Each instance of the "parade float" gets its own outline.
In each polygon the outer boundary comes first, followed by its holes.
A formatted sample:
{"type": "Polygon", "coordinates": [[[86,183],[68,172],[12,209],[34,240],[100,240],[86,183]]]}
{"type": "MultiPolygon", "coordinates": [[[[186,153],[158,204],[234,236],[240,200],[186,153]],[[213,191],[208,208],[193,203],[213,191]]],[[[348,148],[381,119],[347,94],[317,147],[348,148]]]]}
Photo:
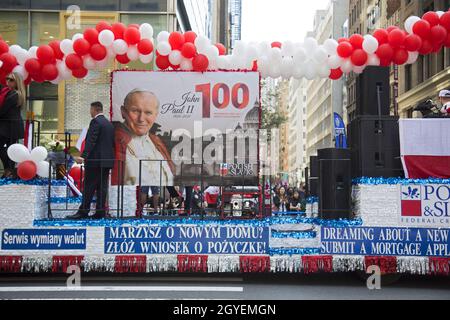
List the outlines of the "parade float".
{"type": "MultiPolygon", "coordinates": [[[[424,275],[448,275],[450,271],[450,189],[448,157],[439,153],[445,166],[441,178],[417,179],[362,177],[352,180],[352,212],[346,219],[322,219],[317,198],[309,198],[306,212],[264,212],[263,207],[265,196],[260,150],[260,78],[275,78],[338,79],[351,72],[362,73],[366,67],[411,64],[421,55],[428,55],[450,46],[450,12],[428,12],[423,18],[413,17],[406,20],[405,31],[397,27],[376,30],[373,35],[355,35],[337,40],[329,39],[322,44],[309,37],[302,43],[238,43],[231,55],[226,55],[225,48],[191,32],[161,32],[154,41],[152,27],[148,24],[126,26],[120,23],[99,22],[97,26],[68,39],[26,49],[0,41],[0,77],[3,82],[11,71],[21,74],[27,83],[49,81],[55,84],[73,77],[82,79],[94,68],[103,68],[113,59],[122,64],[138,60],[146,64],[155,63],[158,72],[119,70],[112,72],[110,121],[121,122],[120,109],[125,96],[133,89],[143,87],[156,93],[161,101],[160,133],[171,141],[178,128],[177,142],[188,141],[173,181],[179,185],[259,186],[259,210],[254,216],[224,215],[212,218],[204,215],[136,218],[136,186],[144,185],[140,178],[129,185],[111,183],[109,195],[110,219],[73,221],[63,218],[77,209],[81,200],[69,173],[64,180],[55,180],[45,150],[38,147],[31,150],[15,145],[9,152],[11,159],[18,163],[19,180],[0,179],[0,230],[1,234],[0,273],[65,273],[69,266],[76,265],[84,272],[137,273],[179,272],[184,273],[301,273],[366,271],[369,266],[379,266],[383,274],[406,273],[424,275]],[[244,174],[228,174],[243,169],[227,157],[228,150],[220,155],[218,139],[226,130],[247,132],[251,151],[237,157],[239,162],[249,164],[244,174]],[[206,153],[213,158],[210,168],[203,168],[206,153]],[[194,123],[197,119],[202,127],[199,134],[188,135],[196,130],[194,123]],[[193,167],[183,170],[183,164],[190,161],[193,167]],[[201,164],[200,174],[196,172],[195,164],[201,164]]],[[[435,153],[425,150],[423,156],[435,153]]]]}

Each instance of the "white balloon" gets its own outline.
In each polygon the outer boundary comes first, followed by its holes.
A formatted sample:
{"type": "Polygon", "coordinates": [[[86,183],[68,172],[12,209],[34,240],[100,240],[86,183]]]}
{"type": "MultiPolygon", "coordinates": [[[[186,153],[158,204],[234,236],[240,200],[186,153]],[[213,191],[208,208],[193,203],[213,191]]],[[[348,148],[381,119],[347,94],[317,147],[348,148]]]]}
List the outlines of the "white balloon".
{"type": "Polygon", "coordinates": [[[413,28],[414,24],[418,21],[422,19],[421,18],[417,16],[412,16],[408,18],[407,18],[405,22],[405,30],[410,34],[414,33],[413,32],[413,28]]]}
{"type": "Polygon", "coordinates": [[[69,39],[65,39],[60,42],[60,48],[62,52],[66,55],[68,55],[72,53],[74,53],[73,45],[73,41],[69,39]]]}
{"type": "Polygon", "coordinates": [[[92,57],[88,56],[84,56],[83,59],[83,64],[86,69],[90,70],[95,69],[96,65],[96,62],[92,57]]]}
{"type": "Polygon", "coordinates": [[[18,45],[13,45],[9,47],[9,53],[15,56],[17,56],[17,53],[21,51],[23,49],[18,45]]]}
{"type": "Polygon", "coordinates": [[[157,46],[157,51],[158,51],[160,55],[167,56],[169,55],[171,51],[171,47],[169,43],[167,42],[159,42],[157,46]]]}
{"type": "Polygon", "coordinates": [[[280,77],[281,75],[281,70],[278,64],[273,64],[269,66],[269,71],[268,73],[271,78],[276,79],[280,77]]]}
{"type": "Polygon", "coordinates": [[[345,59],[341,66],[341,70],[345,73],[350,73],[353,69],[353,65],[351,61],[351,59],[345,59]]]}
{"type": "Polygon", "coordinates": [[[3,65],[3,61],[0,61],[0,69],[3,65]]]}
{"type": "Polygon", "coordinates": [[[104,58],[104,59],[100,61],[96,61],[96,68],[97,70],[101,70],[105,68],[108,64],[108,58],[104,58]]]}
{"type": "Polygon", "coordinates": [[[170,33],[166,31],[161,31],[158,35],[157,37],[157,41],[160,42],[168,42],[170,35],[170,33]]]}
{"type": "Polygon", "coordinates": [[[281,48],[283,57],[284,56],[288,56],[292,57],[294,55],[295,51],[295,47],[293,42],[291,41],[287,41],[283,43],[281,48]]]}
{"type": "Polygon", "coordinates": [[[302,47],[298,47],[294,55],[294,60],[296,65],[303,63],[306,59],[307,54],[306,53],[305,49],[302,47]]]}
{"type": "Polygon", "coordinates": [[[57,61],[56,66],[59,72],[59,77],[63,80],[67,80],[71,78],[72,77],[72,73],[71,72],[67,67],[65,63],[65,61],[57,61]]]}
{"type": "Polygon", "coordinates": [[[203,36],[198,36],[195,40],[195,46],[196,46],[199,53],[203,53],[204,54],[211,44],[210,40],[207,38],[203,36]]]}
{"type": "MultiPolygon", "coordinates": [[[[30,57],[33,58],[37,58],[37,51],[38,47],[36,46],[32,46],[28,51],[30,57]]],[[[67,40],[71,42],[73,41],[69,40],[67,40]]],[[[73,48],[72,49],[73,51],[73,48]]]]}
{"type": "Polygon", "coordinates": [[[114,50],[113,45],[112,45],[108,47],[106,47],[107,53],[107,59],[110,60],[114,59],[116,56],[116,54],[114,50]]]}
{"type": "Polygon", "coordinates": [[[26,69],[22,66],[21,65],[17,65],[12,71],[15,73],[18,73],[23,79],[27,79],[28,77],[28,73],[26,69]]]}
{"type": "Polygon", "coordinates": [[[218,68],[217,61],[215,60],[211,60],[209,61],[208,70],[217,70],[218,68]]]}
{"type": "Polygon", "coordinates": [[[417,52],[408,52],[408,59],[407,64],[414,64],[417,60],[419,56],[419,52],[415,51],[417,52]]]}
{"type": "Polygon", "coordinates": [[[102,30],[99,34],[98,39],[100,44],[106,47],[113,45],[115,37],[114,33],[110,30],[102,30]]]}
{"type": "Polygon", "coordinates": [[[20,163],[24,161],[31,160],[31,155],[29,151],[24,145],[18,144],[13,144],[8,148],[7,153],[8,157],[13,161],[17,163],[20,163]]]}
{"type": "Polygon", "coordinates": [[[323,45],[325,49],[329,55],[336,55],[337,51],[338,43],[336,40],[332,39],[327,39],[324,43],[323,45]]]}
{"type": "Polygon", "coordinates": [[[368,56],[367,65],[372,66],[378,66],[380,65],[380,61],[379,57],[375,54],[369,54],[368,56]]]}
{"type": "Polygon", "coordinates": [[[16,55],[17,60],[20,65],[24,65],[27,60],[31,58],[27,50],[23,49],[21,49],[16,55]]]}
{"type": "Polygon", "coordinates": [[[219,69],[226,69],[227,67],[227,60],[226,56],[219,56],[217,59],[217,65],[219,69]]]}
{"type": "Polygon", "coordinates": [[[366,67],[367,66],[354,66],[353,71],[354,73],[358,74],[362,74],[366,67]]]}
{"type": "Polygon", "coordinates": [[[446,12],[440,11],[435,12],[438,14],[439,18],[441,18],[441,16],[446,12]]]}
{"type": "Polygon", "coordinates": [[[49,81],[53,84],[58,84],[63,80],[59,74],[57,77],[57,78],[51,81],[49,81]]]}
{"type": "Polygon", "coordinates": [[[304,74],[303,67],[303,65],[296,65],[293,72],[293,77],[297,79],[299,79],[303,78],[304,74]]]}
{"type": "Polygon", "coordinates": [[[133,45],[129,46],[127,53],[128,58],[132,61],[135,61],[139,59],[139,55],[140,55],[136,45],[133,45]]]}
{"type": "Polygon", "coordinates": [[[258,49],[258,55],[261,56],[266,56],[268,55],[271,48],[271,46],[269,42],[265,41],[258,44],[258,46],[257,51],[258,49]]]}
{"type": "Polygon", "coordinates": [[[142,55],[142,53],[139,57],[140,61],[145,64],[148,64],[152,62],[153,60],[154,55],[155,54],[151,53],[147,55],[142,55]]]}
{"type": "Polygon", "coordinates": [[[37,175],[43,178],[48,178],[49,176],[50,167],[49,162],[45,161],[42,161],[37,164],[37,175]]]}
{"type": "Polygon", "coordinates": [[[281,49],[274,47],[276,48],[272,48],[269,53],[269,56],[268,56],[271,63],[276,64],[280,64],[282,60],[282,56],[281,49]]]}
{"type": "Polygon", "coordinates": [[[292,57],[287,56],[283,58],[281,65],[281,74],[284,79],[287,79],[291,77],[292,73],[293,70],[295,66],[294,61],[292,57]]]}
{"type": "Polygon", "coordinates": [[[312,80],[316,78],[317,76],[317,69],[318,69],[315,63],[311,60],[310,60],[306,62],[305,65],[304,75],[307,80],[312,80]]]}
{"type": "Polygon", "coordinates": [[[219,50],[216,46],[212,45],[213,46],[209,46],[208,51],[207,49],[206,55],[210,61],[216,61],[219,56],[219,50]]]}
{"type": "Polygon", "coordinates": [[[257,61],[258,67],[258,71],[260,71],[262,73],[268,73],[269,69],[269,60],[267,56],[261,56],[257,61]]]}
{"type": "Polygon", "coordinates": [[[305,39],[304,44],[305,49],[307,53],[308,54],[312,54],[317,49],[318,45],[318,43],[316,39],[311,37],[309,37],[305,39]]]}
{"type": "Polygon", "coordinates": [[[339,68],[342,64],[344,60],[339,56],[337,55],[333,55],[329,57],[328,56],[327,63],[328,65],[331,69],[335,69],[339,68]]]}
{"type": "Polygon", "coordinates": [[[113,42],[113,48],[114,52],[118,55],[123,55],[127,53],[128,49],[128,45],[125,41],[121,39],[118,39],[113,42]]]}
{"type": "Polygon", "coordinates": [[[48,155],[47,149],[41,146],[38,146],[31,151],[31,160],[34,161],[37,166],[39,162],[44,161],[45,161],[48,155]]]}
{"type": "Polygon", "coordinates": [[[192,60],[183,57],[180,63],[180,69],[184,71],[191,71],[193,69],[192,60]]]}
{"type": "Polygon", "coordinates": [[[323,64],[318,66],[318,73],[319,77],[324,78],[329,78],[331,70],[330,69],[327,65],[323,64]]]}
{"type": "Polygon", "coordinates": [[[328,58],[328,54],[326,50],[323,46],[319,46],[315,51],[313,54],[313,57],[316,62],[320,64],[324,64],[327,60],[328,58]]]}
{"type": "Polygon", "coordinates": [[[79,33],[77,33],[73,35],[72,40],[74,42],[79,39],[82,39],[83,38],[83,34],[79,33]]]}
{"type": "Polygon", "coordinates": [[[150,40],[153,38],[154,32],[153,28],[150,24],[146,23],[142,23],[144,24],[140,25],[139,30],[141,35],[141,39],[146,39],[150,40]]]}
{"type": "Polygon", "coordinates": [[[178,50],[173,50],[169,55],[169,60],[171,64],[175,66],[180,65],[181,62],[183,57],[182,56],[180,51],[178,50]]]}
{"type": "Polygon", "coordinates": [[[379,43],[377,39],[371,35],[365,35],[364,38],[363,44],[363,48],[368,54],[372,54],[376,52],[379,46],[379,43]]]}

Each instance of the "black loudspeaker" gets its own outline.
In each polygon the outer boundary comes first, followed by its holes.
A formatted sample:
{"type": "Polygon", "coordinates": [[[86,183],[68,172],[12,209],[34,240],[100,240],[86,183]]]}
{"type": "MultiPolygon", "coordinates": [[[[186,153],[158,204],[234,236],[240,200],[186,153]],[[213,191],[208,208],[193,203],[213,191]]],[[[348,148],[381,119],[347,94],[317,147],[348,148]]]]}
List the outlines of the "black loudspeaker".
{"type": "Polygon", "coordinates": [[[390,71],[389,67],[380,67],[368,66],[356,79],[356,109],[355,116],[372,115],[379,115],[390,116],[390,71]],[[380,110],[378,110],[378,91],[380,92],[379,96],[380,100],[380,110]]]}
{"type": "Polygon", "coordinates": [[[318,151],[319,165],[319,216],[323,219],[346,219],[351,218],[352,214],[351,205],[351,190],[352,186],[351,171],[351,153],[349,149],[323,149],[318,151]]]}
{"type": "Polygon", "coordinates": [[[349,146],[352,152],[352,178],[367,177],[403,177],[404,175],[400,154],[400,146],[398,117],[388,116],[381,117],[375,116],[360,116],[353,120],[348,126],[349,146]]]}
{"type": "Polygon", "coordinates": [[[310,159],[310,163],[309,184],[309,196],[318,197],[319,195],[319,166],[318,157],[316,156],[311,156],[310,159]]]}

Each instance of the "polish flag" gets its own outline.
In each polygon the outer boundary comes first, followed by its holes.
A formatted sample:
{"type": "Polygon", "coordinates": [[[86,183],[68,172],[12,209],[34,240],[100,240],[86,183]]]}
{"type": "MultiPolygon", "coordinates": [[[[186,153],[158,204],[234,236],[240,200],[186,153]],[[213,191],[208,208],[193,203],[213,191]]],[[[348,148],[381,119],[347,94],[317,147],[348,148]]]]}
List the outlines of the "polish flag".
{"type": "Polygon", "coordinates": [[[84,150],[85,146],[86,138],[88,130],[86,127],[85,129],[83,129],[81,134],[80,135],[76,145],[76,147],[80,152],[80,154],[82,154],[84,150]]]}
{"type": "Polygon", "coordinates": [[[450,118],[442,118],[438,119],[400,119],[400,132],[401,154],[404,169],[406,177],[410,179],[418,179],[439,178],[446,179],[450,178],[450,118]]]}
{"type": "Polygon", "coordinates": [[[33,148],[32,142],[33,136],[33,122],[29,120],[26,120],[25,127],[24,140],[24,144],[28,149],[30,152],[33,148]]]}

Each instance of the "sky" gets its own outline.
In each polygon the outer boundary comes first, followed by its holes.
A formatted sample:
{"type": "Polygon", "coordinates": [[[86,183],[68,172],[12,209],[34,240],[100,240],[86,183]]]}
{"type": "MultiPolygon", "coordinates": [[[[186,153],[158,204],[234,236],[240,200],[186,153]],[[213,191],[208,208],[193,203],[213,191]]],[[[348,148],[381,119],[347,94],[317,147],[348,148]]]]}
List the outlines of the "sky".
{"type": "Polygon", "coordinates": [[[260,42],[261,41],[303,41],[307,32],[312,30],[315,11],[327,8],[328,0],[242,0],[243,9],[242,26],[242,40],[247,42],[254,41],[260,42]]]}

